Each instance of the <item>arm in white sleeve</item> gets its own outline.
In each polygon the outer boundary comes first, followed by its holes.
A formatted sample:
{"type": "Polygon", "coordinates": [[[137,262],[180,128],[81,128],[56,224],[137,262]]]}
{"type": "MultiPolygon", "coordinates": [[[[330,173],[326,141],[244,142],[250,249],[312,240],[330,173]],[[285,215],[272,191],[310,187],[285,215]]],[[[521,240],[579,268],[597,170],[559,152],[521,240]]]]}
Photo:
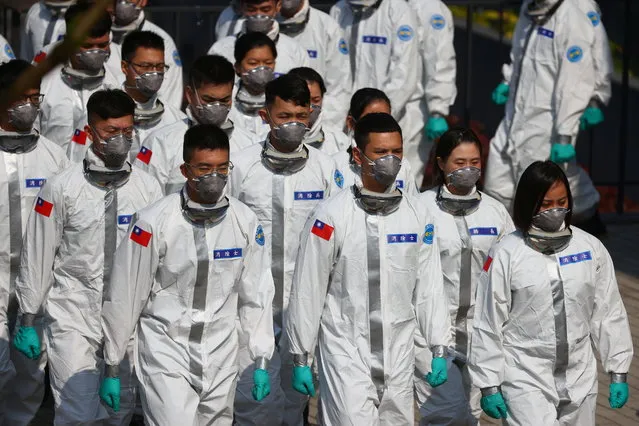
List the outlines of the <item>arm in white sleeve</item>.
{"type": "Polygon", "coordinates": [[[40,191],[34,207],[29,216],[23,240],[19,273],[16,279],[16,296],[18,300],[21,312],[28,314],[37,314],[53,282],[53,271],[55,256],[61,242],[65,218],[64,200],[60,188],[49,181],[44,184],[40,191]]]}
{"type": "Polygon", "coordinates": [[[40,132],[43,136],[61,146],[66,152],[75,130],[73,122],[73,106],[70,102],[67,104],[58,104],[50,105],[45,102],[42,105],[40,119],[40,132]]]}
{"type": "Polygon", "coordinates": [[[512,74],[512,63],[504,63],[502,66],[502,71],[503,81],[504,83],[509,85],[510,83],[511,78],[512,74]]]}
{"type": "Polygon", "coordinates": [[[274,294],[274,285],[270,268],[270,257],[266,245],[258,243],[258,232],[261,228],[258,224],[256,216],[251,221],[248,238],[249,243],[247,253],[244,257],[242,273],[237,286],[239,295],[238,310],[239,322],[244,334],[248,337],[248,348],[253,360],[257,362],[261,359],[270,360],[274,349],[274,339],[272,305],[274,294]]]}
{"type": "Polygon", "coordinates": [[[10,358],[10,334],[8,328],[8,320],[7,315],[9,300],[10,289],[8,280],[2,280],[0,283],[0,389],[6,389],[5,386],[14,375],[15,371],[10,358]]]}
{"type": "Polygon", "coordinates": [[[300,248],[298,252],[289,301],[288,309],[285,315],[285,321],[286,333],[289,339],[291,354],[298,355],[313,354],[315,344],[319,330],[320,323],[336,253],[336,234],[335,229],[328,240],[316,235],[311,232],[316,221],[324,222],[324,227],[328,226],[335,227],[334,221],[324,212],[321,206],[310,216],[302,232],[300,248]]]}
{"type": "Polygon", "coordinates": [[[503,324],[507,321],[511,302],[510,290],[509,257],[503,250],[498,250],[499,245],[491,249],[478,283],[474,313],[472,336],[470,342],[468,362],[469,372],[473,381],[478,387],[483,388],[499,386],[503,382],[505,360],[503,352],[503,324]]]}
{"type": "Polygon", "coordinates": [[[603,245],[599,243],[593,259],[596,267],[595,280],[595,294],[594,309],[590,320],[591,340],[600,357],[604,370],[608,373],[628,373],[633,356],[633,344],[627,314],[618,287],[613,263],[608,252],[603,245]]]}
{"type": "Polygon", "coordinates": [[[163,101],[179,110],[181,109],[183,98],[183,69],[181,59],[178,50],[173,42],[169,43],[165,40],[165,62],[169,67],[159,91],[159,96],[163,101]]]}
{"type": "Polygon", "coordinates": [[[595,29],[595,37],[594,42],[593,57],[595,69],[595,91],[593,95],[598,101],[604,105],[608,105],[610,100],[612,87],[611,82],[611,78],[614,71],[614,66],[607,33],[602,23],[599,23],[595,29]]]}
{"type": "Polygon", "coordinates": [[[524,15],[526,9],[522,7],[520,13],[513,35],[510,53],[509,52],[510,62],[508,63],[503,63],[502,68],[503,82],[510,85],[513,69],[513,64],[518,63],[517,61],[521,61],[523,53],[522,43],[517,42],[526,36],[526,31],[524,23],[526,19],[524,15]]]}
{"type": "Polygon", "coordinates": [[[153,176],[158,182],[162,190],[166,195],[167,185],[169,181],[170,172],[169,168],[172,163],[166,158],[166,153],[163,147],[168,141],[166,139],[167,134],[162,132],[154,131],[147,136],[142,143],[143,146],[151,150],[151,157],[148,164],[145,163],[138,158],[135,159],[134,163],[134,167],[141,169],[153,176]]]}
{"type": "Polygon", "coordinates": [[[104,355],[106,364],[118,366],[124,357],[128,343],[138,322],[141,313],[150,295],[157,268],[160,260],[159,256],[157,231],[145,220],[141,219],[134,222],[127,235],[120,243],[114,255],[114,265],[110,281],[105,285],[102,312],[102,327],[104,338],[104,355]],[[132,231],[137,228],[152,234],[147,247],[131,239],[132,231]]]}
{"type": "Polygon", "coordinates": [[[325,82],[327,91],[324,97],[323,104],[324,118],[325,122],[341,128],[344,124],[350,102],[352,83],[351,69],[347,43],[340,27],[336,22],[332,29],[327,30],[328,39],[327,44],[326,73],[323,77],[325,82]]]}
{"type": "Polygon", "coordinates": [[[429,113],[439,113],[444,116],[448,115],[450,106],[454,103],[457,94],[456,81],[456,58],[454,44],[454,28],[452,14],[448,8],[442,4],[441,12],[445,20],[445,27],[437,29],[429,22],[424,27],[424,34],[422,48],[422,58],[423,62],[425,95],[429,113]]]}

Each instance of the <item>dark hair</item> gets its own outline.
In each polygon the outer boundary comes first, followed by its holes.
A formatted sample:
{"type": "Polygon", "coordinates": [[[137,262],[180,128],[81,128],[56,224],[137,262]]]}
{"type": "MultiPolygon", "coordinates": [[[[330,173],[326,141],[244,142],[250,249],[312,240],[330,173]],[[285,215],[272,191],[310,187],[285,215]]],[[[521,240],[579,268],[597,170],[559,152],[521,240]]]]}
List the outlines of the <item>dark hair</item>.
{"type": "Polygon", "coordinates": [[[391,107],[391,102],[387,95],[381,90],[373,88],[363,88],[356,91],[353,95],[350,103],[349,114],[356,121],[360,119],[363,112],[368,105],[375,101],[382,101],[386,103],[391,107]]]}
{"type": "MultiPolygon", "coordinates": [[[[101,10],[99,19],[90,28],[86,37],[93,38],[98,38],[110,33],[112,24],[112,20],[110,14],[105,10],[101,10]]],[[[76,21],[80,16],[85,14],[93,7],[93,3],[78,3],[70,6],[66,11],[64,17],[67,30],[65,31],[69,34],[72,30],[74,21],[76,21]]]]}
{"type": "Polygon", "coordinates": [[[193,156],[195,150],[219,150],[229,151],[229,140],[227,134],[216,125],[208,124],[198,124],[189,128],[184,135],[183,154],[183,159],[185,163],[189,163],[193,156]]]}
{"type": "Polygon", "coordinates": [[[398,132],[401,137],[402,133],[401,128],[395,119],[391,115],[384,113],[370,113],[358,120],[355,127],[354,138],[358,148],[362,151],[364,151],[369,141],[369,133],[393,133],[398,132]]]}
{"type": "Polygon", "coordinates": [[[241,0],[239,1],[240,5],[244,3],[249,4],[261,4],[267,2],[273,1],[277,4],[277,0],[241,0]]]}
{"type": "Polygon", "coordinates": [[[296,75],[288,74],[284,74],[268,83],[265,89],[265,95],[266,105],[269,106],[275,102],[276,97],[288,102],[291,101],[296,105],[301,106],[310,106],[310,93],[306,81],[296,75]]]}
{"type": "Polygon", "coordinates": [[[523,173],[518,183],[514,203],[514,209],[513,220],[515,225],[520,231],[524,232],[529,230],[531,226],[533,216],[537,214],[545,196],[548,191],[555,182],[560,181],[565,185],[567,192],[570,212],[566,215],[565,222],[567,226],[570,226],[573,206],[573,200],[568,180],[561,167],[551,161],[537,161],[531,164],[523,173]]]}
{"type": "MultiPolygon", "coordinates": [[[[0,90],[3,94],[3,96],[7,96],[7,92],[16,82],[22,73],[33,67],[29,62],[19,59],[15,59],[0,65],[0,90]]],[[[40,88],[40,80],[32,82],[32,88],[40,88]]]]}
{"type": "Polygon", "coordinates": [[[89,98],[87,104],[87,113],[89,124],[93,124],[96,118],[104,120],[111,118],[118,118],[130,115],[134,116],[135,103],[128,94],[119,89],[107,89],[94,92],[89,98]]]}
{"type": "Polygon", "coordinates": [[[464,143],[470,143],[475,145],[479,151],[480,158],[482,158],[482,146],[479,139],[473,130],[459,127],[451,129],[444,133],[439,139],[435,146],[435,154],[433,157],[433,179],[432,186],[439,186],[445,183],[445,179],[444,172],[439,166],[437,159],[441,158],[445,163],[454,149],[464,143]]]}
{"type": "Polygon", "coordinates": [[[308,67],[299,67],[289,70],[288,74],[296,75],[302,78],[308,83],[316,83],[319,85],[322,95],[326,94],[326,89],[325,84],[323,79],[319,73],[313,69],[308,67]]]}
{"type": "Polygon", "coordinates": [[[228,60],[221,56],[217,55],[205,55],[196,59],[191,68],[189,75],[189,81],[193,89],[197,89],[205,84],[221,85],[225,84],[234,83],[235,79],[235,73],[232,65],[228,60]]]}
{"type": "Polygon", "coordinates": [[[138,31],[136,30],[126,35],[122,43],[121,51],[122,53],[122,58],[129,63],[135,55],[138,48],[147,48],[159,50],[163,52],[165,48],[163,38],[151,31],[138,31]]]}
{"type": "Polygon", "coordinates": [[[234,56],[236,64],[238,64],[245,58],[249,51],[260,47],[269,46],[275,60],[277,57],[277,51],[275,43],[265,34],[258,32],[248,32],[236,39],[234,50],[234,56]]]}

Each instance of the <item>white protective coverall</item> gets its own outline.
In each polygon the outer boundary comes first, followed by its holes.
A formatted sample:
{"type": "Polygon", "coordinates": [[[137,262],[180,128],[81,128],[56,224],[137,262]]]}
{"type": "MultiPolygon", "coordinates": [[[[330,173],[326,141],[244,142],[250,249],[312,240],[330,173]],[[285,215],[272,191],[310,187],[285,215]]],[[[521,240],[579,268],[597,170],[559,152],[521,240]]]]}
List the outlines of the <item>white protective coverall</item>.
{"type": "Polygon", "coordinates": [[[305,137],[304,142],[330,156],[334,155],[341,151],[346,151],[351,143],[350,138],[340,129],[325,122],[325,117],[326,111],[324,107],[326,104],[324,99],[321,111],[317,119],[305,137]]]}
{"type": "MultiPolygon", "coordinates": [[[[59,173],[70,164],[63,150],[54,143],[40,136],[34,146],[30,146],[23,152],[8,152],[0,145],[0,196],[3,201],[0,205],[0,235],[4,235],[0,242],[0,251],[3,255],[0,262],[0,399],[0,424],[4,421],[7,425],[26,426],[30,423],[41,405],[45,393],[44,376],[44,367],[47,361],[45,348],[42,344],[42,356],[37,360],[30,360],[9,345],[9,333],[13,331],[17,313],[17,302],[15,298],[15,281],[19,268],[23,233],[40,187],[51,177],[59,173]],[[12,361],[15,368],[16,377],[10,382],[13,372],[12,361]]],[[[42,339],[41,322],[34,325],[42,339]]]]}
{"type": "MultiPolygon", "coordinates": [[[[270,125],[259,116],[259,107],[257,107],[252,105],[245,109],[237,96],[239,90],[242,83],[238,78],[234,86],[233,93],[234,100],[229,114],[229,118],[237,128],[242,129],[243,132],[250,134],[253,139],[259,142],[264,140],[270,132],[270,125]]],[[[265,103],[265,95],[263,94],[262,99],[265,103]]]]}
{"type": "Polygon", "coordinates": [[[44,4],[42,0],[33,4],[30,8],[26,16],[20,35],[20,57],[25,60],[29,61],[33,60],[35,55],[39,52],[46,46],[63,38],[66,32],[66,24],[63,13],[58,13],[54,14],[51,9],[44,4]]]}
{"type": "Polygon", "coordinates": [[[456,80],[456,57],[454,45],[454,26],[452,14],[447,6],[440,0],[409,0],[409,5],[414,9],[420,32],[420,53],[421,63],[417,64],[419,71],[417,88],[406,105],[406,111],[399,123],[403,130],[404,144],[404,155],[411,163],[412,170],[417,183],[420,188],[433,144],[425,135],[424,130],[429,114],[437,113],[444,117],[448,115],[450,106],[454,104],[457,95],[456,80]]]}
{"type": "MultiPolygon", "coordinates": [[[[164,104],[154,95],[147,103],[143,104],[136,102],[136,107],[134,117],[135,130],[136,132],[130,151],[130,161],[134,162],[139,153],[143,141],[154,131],[160,129],[177,122],[182,122],[186,121],[186,115],[182,112],[168,104],[164,104]],[[154,111],[163,111],[160,115],[152,119],[144,120],[143,116],[151,117],[154,111]]],[[[82,143],[85,138],[74,138],[67,148],[67,156],[73,162],[82,162],[90,145],[86,143],[82,143]]],[[[142,159],[147,159],[143,153],[142,159]]]]}
{"type": "MultiPolygon", "coordinates": [[[[184,136],[189,127],[196,121],[191,118],[186,118],[152,132],[143,140],[141,149],[135,161],[134,166],[146,171],[158,180],[165,195],[178,191],[183,185],[186,180],[180,170],[180,166],[183,162],[183,148],[184,136]]],[[[253,135],[248,134],[240,128],[234,127],[229,138],[230,145],[231,161],[234,162],[237,152],[258,142],[253,135]]]]}
{"type": "MultiPolygon", "coordinates": [[[[164,80],[158,94],[161,100],[167,105],[169,105],[178,110],[182,108],[183,96],[183,71],[182,62],[174,40],[164,29],[146,19],[144,11],[141,11],[135,23],[135,29],[142,31],[150,31],[160,36],[164,42],[164,59],[169,68],[164,77],[164,80]]],[[[120,62],[109,61],[107,65],[117,67],[113,71],[114,73],[121,72],[121,66],[120,62]]],[[[117,43],[122,44],[123,38],[117,43]]],[[[117,32],[114,28],[113,33],[117,32]]]]}
{"type": "Polygon", "coordinates": [[[265,237],[256,215],[245,205],[230,197],[226,216],[215,225],[194,225],[182,214],[181,193],[173,193],[140,212],[131,230],[131,237],[124,240],[116,252],[114,273],[106,291],[102,319],[105,340],[105,359],[108,365],[118,365],[125,355],[129,336],[137,329],[135,336],[136,372],[139,380],[146,423],[150,425],[231,425],[233,420],[233,398],[238,371],[238,338],[243,332],[247,337],[251,360],[256,364],[271,357],[274,347],[272,320],[273,281],[269,271],[269,252],[265,246],[265,237]],[[136,229],[145,240],[135,236],[136,229]]]}
{"type": "MultiPolygon", "coordinates": [[[[590,20],[575,1],[564,1],[543,25],[536,25],[526,12],[528,2],[524,2],[515,31],[511,55],[513,70],[510,80],[510,93],[503,118],[491,143],[485,175],[485,191],[511,209],[516,185],[522,173],[533,161],[549,159],[552,143],[559,143],[562,137],[570,140],[574,145],[579,128],[579,120],[595,91],[596,81],[593,47],[595,43],[595,28],[590,20]]],[[[581,213],[580,205],[597,205],[599,196],[586,173],[573,163],[567,172],[575,201],[575,214],[581,213]]]]}
{"type": "Polygon", "coordinates": [[[267,248],[272,258],[271,270],[275,286],[275,296],[273,302],[275,337],[278,342],[278,351],[274,352],[269,372],[271,377],[271,394],[264,400],[258,403],[251,396],[253,369],[244,339],[241,339],[240,354],[240,377],[235,400],[235,421],[243,425],[299,425],[303,424],[303,413],[307,398],[293,389],[291,372],[293,367],[286,340],[282,333],[284,327],[283,320],[287,307],[302,228],[313,209],[323,200],[339,189],[335,177],[339,175],[331,158],[314,148],[302,145],[303,149],[308,149],[308,159],[302,169],[296,172],[275,173],[267,167],[261,156],[266,141],[238,152],[231,175],[230,186],[231,194],[250,207],[257,215],[264,228],[264,233],[271,242],[267,248]]]}
{"type": "Polygon", "coordinates": [[[573,238],[565,249],[553,255],[544,255],[530,247],[519,232],[507,236],[491,250],[478,284],[475,312],[469,357],[469,370],[473,383],[482,389],[500,385],[508,408],[507,425],[565,425],[594,426],[596,401],[598,388],[596,350],[606,372],[627,373],[633,356],[633,346],[626,312],[618,289],[613,262],[600,240],[572,226],[573,238]]]}
{"type": "MultiPolygon", "coordinates": [[[[21,257],[20,270],[16,283],[16,294],[22,314],[44,314],[43,334],[47,349],[51,386],[55,402],[55,424],[104,424],[128,424],[135,408],[136,386],[131,366],[122,367],[122,405],[119,413],[107,412],[97,396],[104,364],[100,354],[102,338],[100,318],[104,280],[111,274],[113,257],[117,243],[125,237],[133,214],[161,197],[161,190],[156,180],[144,172],[133,168],[128,181],[119,187],[107,189],[91,183],[85,175],[83,164],[75,164],[47,181],[42,188],[27,224],[21,257]]],[[[92,164],[104,165],[92,151],[88,151],[86,159],[92,164]]]]}
{"type": "MultiPolygon", "coordinates": [[[[416,349],[415,390],[421,416],[420,425],[476,425],[481,414],[480,402],[481,394],[479,388],[471,385],[466,362],[470,336],[472,332],[472,320],[477,282],[490,249],[494,243],[515,229],[512,220],[504,206],[492,197],[482,193],[481,200],[477,209],[465,215],[454,216],[440,206],[437,201],[438,187],[420,194],[419,198],[434,216],[434,224],[438,232],[438,239],[444,283],[452,325],[452,335],[453,345],[449,348],[448,371],[448,382],[434,389],[422,378],[430,369],[432,355],[418,331],[416,338],[416,349]]],[[[448,191],[443,186],[441,191],[448,191]]]]}
{"type": "Polygon", "coordinates": [[[240,14],[235,11],[239,8],[239,0],[231,0],[230,5],[223,10],[219,16],[215,26],[215,32],[216,40],[219,40],[227,36],[230,36],[238,33],[241,29],[245,20],[245,18],[240,14]]]}
{"type": "MultiPolygon", "coordinates": [[[[353,161],[351,152],[346,151],[342,151],[332,155],[336,164],[337,170],[341,171],[343,182],[343,188],[350,188],[353,184],[361,185],[361,168],[353,161]]],[[[411,166],[407,159],[403,157],[400,169],[395,182],[396,187],[406,194],[416,195],[418,191],[411,173],[411,166]]]]}
{"type": "Polygon", "coordinates": [[[285,323],[291,354],[313,354],[317,341],[319,348],[319,375],[321,394],[320,406],[322,425],[405,425],[414,423],[413,375],[415,359],[414,338],[416,329],[420,329],[430,347],[447,347],[450,342],[450,323],[442,279],[439,251],[431,214],[412,196],[404,196],[395,212],[387,215],[369,215],[360,206],[351,187],[341,191],[322,204],[312,213],[303,230],[285,323]]]}
{"type": "Polygon", "coordinates": [[[417,91],[420,65],[418,24],[415,18],[415,13],[405,0],[384,0],[362,12],[353,12],[347,0],[341,0],[331,8],[330,15],[338,22],[344,33],[350,57],[351,74],[353,79],[352,92],[365,87],[373,87],[384,91],[391,101],[393,116],[397,119],[401,119],[405,113],[406,104],[417,91]]]}
{"type": "Polygon", "coordinates": [[[301,10],[294,16],[286,20],[279,15],[280,32],[284,32],[291,37],[307,52],[309,60],[309,66],[319,73],[323,78],[327,91],[324,97],[323,104],[325,108],[324,115],[325,122],[341,128],[344,124],[347,114],[351,95],[352,81],[348,51],[348,45],[339,24],[326,13],[310,6],[309,0],[302,0],[304,4],[301,10]]]}
{"type": "Polygon", "coordinates": [[[16,58],[14,52],[9,43],[1,34],[0,37],[0,64],[8,62],[16,58]]]}

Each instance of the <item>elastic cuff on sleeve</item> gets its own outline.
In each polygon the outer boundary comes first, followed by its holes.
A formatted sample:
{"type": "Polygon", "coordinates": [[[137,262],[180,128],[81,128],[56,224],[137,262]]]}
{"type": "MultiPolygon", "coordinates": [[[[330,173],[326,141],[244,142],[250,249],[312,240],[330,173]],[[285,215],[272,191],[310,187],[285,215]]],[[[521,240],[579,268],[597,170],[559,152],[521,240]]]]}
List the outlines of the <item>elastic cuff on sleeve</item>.
{"type": "Polygon", "coordinates": [[[256,369],[268,370],[269,362],[269,360],[264,357],[257,357],[254,364],[256,369]]]}
{"type": "Polygon", "coordinates": [[[306,353],[304,354],[293,354],[293,358],[294,366],[298,367],[302,367],[307,366],[308,360],[308,354],[306,353]]]}
{"type": "Polygon", "coordinates": [[[119,365],[108,365],[107,363],[105,374],[106,372],[106,377],[112,378],[119,377],[119,365]]]}
{"type": "Polygon", "coordinates": [[[563,135],[559,135],[559,139],[557,143],[566,145],[571,144],[571,140],[572,140],[571,136],[563,135]]]}
{"type": "Polygon", "coordinates": [[[611,383],[626,383],[627,381],[627,373],[610,373],[611,381],[611,383]]]}
{"type": "Polygon", "coordinates": [[[447,350],[446,352],[446,347],[443,345],[438,345],[434,346],[431,346],[430,349],[434,358],[438,358],[445,357],[447,350]]]}
{"type": "Polygon", "coordinates": [[[495,386],[491,387],[483,388],[481,389],[482,397],[484,397],[496,394],[501,392],[500,387],[498,386],[495,386]]]}
{"type": "Polygon", "coordinates": [[[36,315],[23,313],[22,316],[21,325],[27,327],[33,327],[35,323],[35,319],[36,315]]]}
{"type": "Polygon", "coordinates": [[[601,109],[602,105],[602,103],[599,99],[595,98],[592,98],[589,102],[588,106],[590,107],[597,108],[601,109]]]}

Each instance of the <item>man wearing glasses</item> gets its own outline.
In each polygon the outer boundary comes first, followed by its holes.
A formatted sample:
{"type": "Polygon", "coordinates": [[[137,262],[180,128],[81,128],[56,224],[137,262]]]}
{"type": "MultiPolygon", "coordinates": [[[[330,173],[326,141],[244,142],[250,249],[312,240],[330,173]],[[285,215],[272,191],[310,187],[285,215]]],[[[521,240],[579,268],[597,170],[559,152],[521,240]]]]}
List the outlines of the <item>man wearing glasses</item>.
{"type": "Polygon", "coordinates": [[[39,315],[43,316],[43,336],[48,357],[51,386],[55,402],[55,423],[68,424],[89,424],[104,420],[106,424],[128,424],[135,408],[135,385],[128,362],[122,367],[124,408],[120,413],[107,412],[99,402],[98,391],[102,369],[100,317],[104,284],[111,275],[113,257],[117,243],[127,235],[134,213],[161,197],[161,190],[156,180],[141,170],[133,168],[127,160],[133,134],[134,102],[122,90],[105,90],[94,93],[87,102],[88,124],[84,129],[92,143],[83,161],[50,178],[41,188],[27,222],[16,286],[16,294],[22,319],[13,342],[16,349],[29,359],[38,360],[41,354],[40,338],[33,326],[39,315]]]}

